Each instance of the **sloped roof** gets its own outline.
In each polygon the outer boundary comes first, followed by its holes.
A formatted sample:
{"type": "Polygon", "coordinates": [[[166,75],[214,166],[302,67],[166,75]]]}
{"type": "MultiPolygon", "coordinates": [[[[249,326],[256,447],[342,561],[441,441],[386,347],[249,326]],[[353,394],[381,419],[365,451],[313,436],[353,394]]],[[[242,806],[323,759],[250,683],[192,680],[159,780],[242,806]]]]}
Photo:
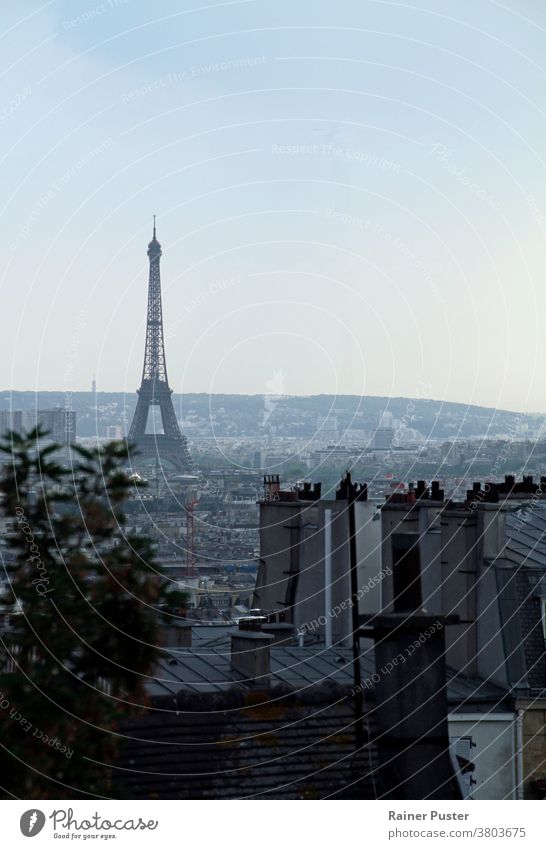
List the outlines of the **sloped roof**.
{"type": "MultiPolygon", "coordinates": [[[[166,657],[159,663],[154,678],[149,681],[147,689],[151,697],[174,696],[180,692],[200,694],[225,692],[238,685],[244,686],[247,682],[231,665],[229,640],[189,648],[168,650],[166,657]]],[[[325,648],[323,643],[309,646],[275,646],[271,648],[271,674],[268,682],[262,683],[270,688],[287,687],[302,693],[319,684],[335,684],[349,693],[354,683],[351,650],[346,648],[325,648]]],[[[469,710],[478,709],[480,704],[500,707],[508,692],[498,686],[482,680],[468,678],[448,669],[448,703],[469,710]]],[[[373,648],[362,652],[361,661],[362,678],[370,680],[375,672],[375,662],[373,648]]]]}
{"type": "Polygon", "coordinates": [[[523,512],[520,517],[519,511],[507,512],[506,527],[507,542],[506,553],[509,557],[514,556],[519,560],[523,557],[528,566],[546,570],[546,511],[542,502],[535,502],[522,506],[523,512]]]}
{"type": "Polygon", "coordinates": [[[375,774],[377,767],[375,747],[368,743],[356,754],[353,704],[344,691],[334,685],[323,685],[298,694],[279,688],[272,700],[270,691],[243,691],[239,688],[212,694],[181,693],[155,703],[159,708],[139,719],[123,723],[121,730],[128,738],[114,771],[115,781],[124,797],[143,799],[231,799],[272,798],[276,799],[375,798],[377,794],[375,774]],[[160,708],[163,701],[167,710],[160,708]]]}

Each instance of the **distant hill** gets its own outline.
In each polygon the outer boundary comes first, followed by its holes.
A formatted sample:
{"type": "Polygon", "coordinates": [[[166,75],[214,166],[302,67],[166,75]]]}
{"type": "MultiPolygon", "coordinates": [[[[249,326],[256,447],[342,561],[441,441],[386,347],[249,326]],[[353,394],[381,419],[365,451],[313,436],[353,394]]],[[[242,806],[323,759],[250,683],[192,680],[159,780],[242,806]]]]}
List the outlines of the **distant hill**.
{"type": "MultiPolygon", "coordinates": [[[[173,396],[175,409],[189,436],[251,436],[269,435],[309,437],[316,432],[318,421],[326,419],[325,427],[335,429],[341,434],[351,431],[369,431],[377,427],[382,413],[388,411],[397,420],[429,437],[438,438],[483,436],[521,438],[527,425],[530,435],[537,432],[544,417],[491,408],[435,400],[380,396],[328,395],[303,396],[188,393],[173,396]]],[[[108,425],[130,425],[136,402],[136,393],[98,392],[95,397],[92,392],[40,392],[3,390],[0,394],[0,409],[27,410],[70,406],[77,412],[77,431],[79,436],[90,436],[96,433],[97,420],[100,436],[108,425]]]]}

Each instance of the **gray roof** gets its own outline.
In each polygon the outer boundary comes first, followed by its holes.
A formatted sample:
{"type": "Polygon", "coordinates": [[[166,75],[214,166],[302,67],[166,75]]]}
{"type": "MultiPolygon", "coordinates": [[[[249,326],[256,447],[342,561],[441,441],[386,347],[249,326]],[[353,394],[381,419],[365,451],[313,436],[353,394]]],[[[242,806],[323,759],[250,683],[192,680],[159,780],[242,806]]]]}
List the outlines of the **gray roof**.
{"type": "MultiPolygon", "coordinates": [[[[246,680],[231,666],[229,642],[223,640],[221,645],[198,646],[190,648],[168,650],[167,655],[158,665],[154,678],[149,681],[147,689],[151,697],[174,696],[180,692],[205,694],[224,692],[238,686],[246,686],[246,680]]],[[[309,646],[276,646],[271,649],[271,673],[269,682],[264,682],[262,686],[286,688],[301,692],[320,684],[335,684],[348,693],[354,684],[351,650],[346,648],[326,648],[320,644],[309,646]]],[[[493,684],[478,679],[474,680],[448,670],[448,704],[474,710],[481,704],[500,707],[508,692],[493,684]]],[[[371,679],[375,671],[374,651],[370,648],[361,655],[361,672],[363,679],[371,679]]]]}
{"type": "Polygon", "coordinates": [[[546,569],[546,513],[545,504],[540,501],[522,505],[523,512],[513,511],[507,513],[506,526],[507,543],[506,554],[509,558],[515,557],[519,563],[523,557],[528,566],[546,569]]]}
{"type": "Polygon", "coordinates": [[[373,799],[377,794],[377,753],[367,734],[363,748],[356,752],[354,709],[351,701],[332,685],[308,690],[303,697],[286,691],[271,701],[269,691],[256,692],[233,690],[203,696],[192,693],[180,693],[165,712],[152,710],[142,717],[124,722],[120,729],[126,738],[120,757],[114,768],[114,779],[122,798],[211,799],[269,798],[278,799],[373,799]]]}
{"type": "MultiPolygon", "coordinates": [[[[246,687],[230,662],[229,640],[214,637],[211,641],[197,640],[197,647],[169,650],[149,688],[153,703],[145,715],[122,723],[120,729],[125,741],[113,774],[122,798],[205,799],[271,798],[276,799],[371,799],[383,796],[374,740],[376,736],[374,690],[365,690],[364,748],[356,750],[354,703],[350,695],[353,684],[351,650],[316,646],[275,646],[271,648],[271,679],[265,686],[246,687]]],[[[448,699],[452,710],[492,710],[501,706],[507,692],[498,687],[449,672],[448,699]]],[[[362,675],[370,678],[375,668],[372,649],[362,657],[362,675]]]]}

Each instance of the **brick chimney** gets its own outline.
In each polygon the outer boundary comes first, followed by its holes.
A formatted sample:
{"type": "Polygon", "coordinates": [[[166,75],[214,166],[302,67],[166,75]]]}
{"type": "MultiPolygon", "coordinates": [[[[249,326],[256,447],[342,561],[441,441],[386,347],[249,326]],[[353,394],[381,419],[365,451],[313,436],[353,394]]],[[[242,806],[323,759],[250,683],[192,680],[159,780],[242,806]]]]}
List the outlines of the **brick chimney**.
{"type": "Polygon", "coordinates": [[[231,637],[231,664],[234,670],[242,676],[241,684],[256,685],[268,686],[270,673],[270,648],[276,637],[271,634],[262,632],[262,619],[258,617],[240,620],[238,630],[231,637]]]}

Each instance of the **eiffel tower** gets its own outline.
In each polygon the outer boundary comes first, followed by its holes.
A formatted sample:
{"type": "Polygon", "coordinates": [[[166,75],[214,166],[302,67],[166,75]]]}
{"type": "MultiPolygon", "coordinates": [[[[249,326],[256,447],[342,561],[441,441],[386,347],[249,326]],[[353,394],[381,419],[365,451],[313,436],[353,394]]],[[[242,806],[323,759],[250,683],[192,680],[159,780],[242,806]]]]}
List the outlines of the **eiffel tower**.
{"type": "Polygon", "coordinates": [[[147,254],[149,258],[149,276],[146,339],[143,369],[137,404],[128,437],[129,450],[134,452],[130,459],[134,465],[139,463],[161,467],[166,471],[187,472],[190,467],[190,461],[186,438],[182,435],[175,414],[171,397],[172,393],[168,383],[164,342],[161,291],[160,268],[161,246],[156,237],[156,224],[154,215],[153,237],[148,246],[147,254]],[[159,406],[163,430],[162,434],[147,434],[146,429],[150,407],[159,406]]]}

